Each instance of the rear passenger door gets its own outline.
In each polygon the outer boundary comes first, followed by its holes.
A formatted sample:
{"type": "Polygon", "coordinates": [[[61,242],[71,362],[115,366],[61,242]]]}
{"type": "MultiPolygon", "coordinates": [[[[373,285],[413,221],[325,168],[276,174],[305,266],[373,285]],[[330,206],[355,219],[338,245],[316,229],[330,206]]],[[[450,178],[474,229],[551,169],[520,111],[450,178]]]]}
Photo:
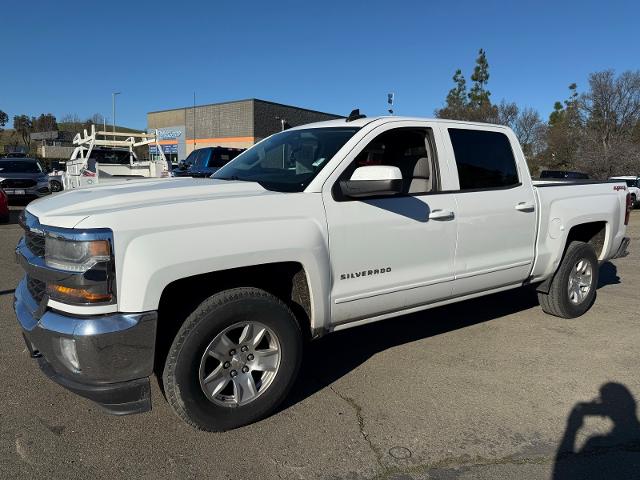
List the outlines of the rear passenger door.
{"type": "Polygon", "coordinates": [[[454,268],[455,272],[454,295],[463,295],[522,282],[528,277],[533,265],[536,222],[535,200],[528,169],[513,133],[507,129],[465,126],[444,128],[444,137],[447,141],[458,172],[459,188],[455,198],[458,208],[458,241],[454,268]],[[522,160],[516,163],[516,155],[522,160]]]}

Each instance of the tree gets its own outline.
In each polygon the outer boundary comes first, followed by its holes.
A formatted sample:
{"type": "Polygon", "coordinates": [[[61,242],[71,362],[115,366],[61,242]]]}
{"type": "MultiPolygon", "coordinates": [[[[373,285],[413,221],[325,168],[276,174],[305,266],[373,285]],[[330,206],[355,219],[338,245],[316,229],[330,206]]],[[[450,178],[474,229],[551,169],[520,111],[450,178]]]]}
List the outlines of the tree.
{"type": "Polygon", "coordinates": [[[56,118],[53,114],[49,113],[47,114],[42,114],[38,117],[33,119],[32,124],[32,132],[40,132],[57,131],[58,129],[56,118]]]}
{"type": "Polygon", "coordinates": [[[0,110],[0,133],[4,131],[4,127],[7,123],[9,121],[9,117],[8,116],[4,111],[0,110]]]}
{"type": "Polygon", "coordinates": [[[476,109],[481,110],[491,103],[489,99],[491,94],[487,89],[487,85],[489,78],[489,65],[486,56],[486,52],[481,48],[479,52],[471,79],[473,84],[468,95],[471,106],[476,109]]]}
{"type": "Polygon", "coordinates": [[[533,163],[539,162],[539,157],[546,147],[546,143],[547,127],[542,120],[538,112],[531,108],[525,108],[518,115],[512,127],[521,144],[525,157],[533,163]]]}
{"type": "Polygon", "coordinates": [[[489,77],[489,65],[486,56],[486,52],[480,48],[474,71],[471,77],[473,83],[471,91],[467,92],[466,81],[460,69],[456,70],[453,79],[455,85],[449,92],[446,99],[446,104],[444,108],[435,111],[435,115],[439,118],[486,122],[496,123],[500,116],[500,112],[498,107],[491,104],[490,97],[490,93],[487,89],[487,85],[489,77]]]}
{"type": "Polygon", "coordinates": [[[582,120],[583,130],[581,154],[579,159],[580,165],[591,173],[603,177],[626,173],[637,174],[640,170],[640,145],[636,139],[640,122],[640,71],[625,71],[617,77],[612,69],[593,73],[589,77],[589,90],[576,99],[576,107],[582,120]]]}
{"type": "Polygon", "coordinates": [[[571,83],[569,87],[569,97],[562,102],[556,101],[552,112],[549,117],[546,139],[547,147],[543,155],[543,162],[548,168],[569,169],[575,168],[582,135],[582,121],[580,116],[577,87],[577,83],[571,83]]]}
{"type": "Polygon", "coordinates": [[[15,131],[21,138],[27,150],[29,150],[30,146],[30,135],[32,131],[32,121],[30,117],[26,115],[15,115],[13,121],[13,127],[15,131]]]}
{"type": "Polygon", "coordinates": [[[467,95],[466,81],[460,69],[457,69],[452,79],[453,79],[455,85],[447,94],[445,107],[435,111],[435,115],[439,118],[458,119],[463,119],[467,117],[468,102],[467,95]]]}
{"type": "Polygon", "coordinates": [[[99,113],[95,113],[90,117],[88,118],[87,122],[91,124],[94,124],[98,126],[102,126],[104,124],[105,120],[104,116],[99,113]]]}

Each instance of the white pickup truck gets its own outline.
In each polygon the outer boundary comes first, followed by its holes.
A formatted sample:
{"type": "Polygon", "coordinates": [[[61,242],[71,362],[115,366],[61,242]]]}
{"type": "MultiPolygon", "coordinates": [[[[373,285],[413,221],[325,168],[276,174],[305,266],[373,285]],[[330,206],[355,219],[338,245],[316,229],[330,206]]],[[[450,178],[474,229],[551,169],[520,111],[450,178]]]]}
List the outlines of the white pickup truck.
{"type": "Polygon", "coordinates": [[[165,395],[177,415],[200,430],[225,430],[255,421],[271,413],[286,396],[298,372],[305,340],[359,325],[527,285],[537,288],[543,311],[565,319],[580,316],[595,302],[599,262],[625,255],[629,241],[625,234],[630,206],[625,182],[532,182],[520,145],[510,128],[492,125],[401,117],[364,118],[354,113],[347,119],[312,124],[280,132],[258,143],[207,179],[182,178],[139,181],[64,192],[29,204],[21,221],[26,233],[17,247],[17,258],[27,273],[15,291],[15,311],[32,355],[51,379],[119,414],[150,410],[150,377],[157,372],[165,395]]]}

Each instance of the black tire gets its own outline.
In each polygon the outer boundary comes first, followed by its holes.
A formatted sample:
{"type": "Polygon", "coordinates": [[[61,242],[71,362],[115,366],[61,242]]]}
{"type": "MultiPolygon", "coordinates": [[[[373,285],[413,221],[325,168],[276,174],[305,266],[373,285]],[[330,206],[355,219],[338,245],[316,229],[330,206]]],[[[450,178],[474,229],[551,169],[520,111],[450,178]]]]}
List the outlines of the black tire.
{"type": "Polygon", "coordinates": [[[573,241],[568,246],[563,259],[552,281],[548,294],[538,292],[538,299],[544,312],[562,318],[575,318],[580,316],[590,309],[595,300],[599,273],[599,267],[597,257],[592,246],[583,242],[573,241]],[[592,274],[591,285],[588,293],[580,303],[573,303],[569,298],[569,278],[573,269],[583,259],[590,264],[592,274]]]}
{"type": "Polygon", "coordinates": [[[272,413],[285,398],[293,384],[300,368],[303,348],[302,333],[294,315],[287,305],[273,295],[256,288],[235,288],[218,293],[205,300],[187,318],[175,337],[168,354],[163,371],[163,383],[166,397],[172,409],[182,420],[199,429],[207,431],[223,431],[239,427],[256,421],[272,413]],[[277,372],[264,392],[248,404],[233,407],[217,404],[207,398],[200,385],[200,361],[209,344],[219,334],[236,323],[251,320],[258,321],[273,331],[278,339],[280,347],[280,360],[277,372]]]}
{"type": "Polygon", "coordinates": [[[51,192],[58,192],[63,190],[63,188],[62,183],[56,180],[51,180],[50,183],[50,188],[51,192]]]}

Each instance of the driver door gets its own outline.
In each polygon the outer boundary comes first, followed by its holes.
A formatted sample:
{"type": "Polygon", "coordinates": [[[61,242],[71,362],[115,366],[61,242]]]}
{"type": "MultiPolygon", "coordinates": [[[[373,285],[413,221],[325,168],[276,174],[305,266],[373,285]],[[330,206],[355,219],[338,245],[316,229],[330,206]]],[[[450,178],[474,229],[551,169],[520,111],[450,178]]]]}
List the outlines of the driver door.
{"type": "Polygon", "coordinates": [[[443,193],[437,154],[440,146],[428,122],[396,122],[376,128],[366,136],[325,183],[323,193],[329,232],[329,246],[332,271],[331,305],[333,322],[340,323],[359,320],[407,309],[448,298],[452,295],[457,228],[455,194],[443,193]],[[403,193],[391,197],[349,198],[340,193],[339,181],[349,179],[356,168],[368,165],[385,165],[398,166],[403,176],[403,193]]]}

